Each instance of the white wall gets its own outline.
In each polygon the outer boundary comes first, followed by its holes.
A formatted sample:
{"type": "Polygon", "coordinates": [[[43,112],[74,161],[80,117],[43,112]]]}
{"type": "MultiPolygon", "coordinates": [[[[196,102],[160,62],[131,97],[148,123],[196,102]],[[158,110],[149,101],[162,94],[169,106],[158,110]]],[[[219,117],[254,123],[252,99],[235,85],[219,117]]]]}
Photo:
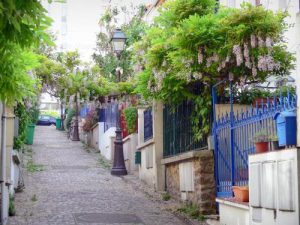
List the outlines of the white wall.
{"type": "MultiPolygon", "coordinates": [[[[146,164],[147,158],[147,151],[154,151],[154,143],[151,144],[145,147],[141,150],[141,164],[139,167],[139,178],[145,182],[154,189],[156,189],[156,176],[157,178],[155,171],[156,173],[156,168],[152,167],[153,168],[147,168],[146,164]]],[[[153,158],[153,163],[154,161],[154,154],[152,154],[153,158]]]]}
{"type": "MultiPolygon", "coordinates": [[[[163,157],[163,106],[162,102],[158,102],[154,101],[152,106],[153,124],[153,138],[145,142],[144,143],[143,135],[139,135],[138,140],[138,150],[141,151],[141,164],[139,168],[139,177],[151,186],[152,186],[157,190],[163,191],[165,188],[165,166],[160,163],[163,157]],[[149,167],[152,163],[153,167],[149,167]]],[[[138,133],[144,133],[144,126],[139,126],[144,123],[144,117],[143,115],[144,109],[138,109],[138,133]]]]}
{"type": "Polygon", "coordinates": [[[131,173],[137,170],[138,167],[135,164],[135,155],[137,148],[137,133],[134,133],[130,135],[123,139],[123,145],[124,157],[126,168],[128,173],[131,173]]]}
{"type": "Polygon", "coordinates": [[[99,124],[99,149],[101,154],[108,160],[112,160],[113,158],[114,145],[114,141],[116,134],[115,135],[116,128],[114,127],[109,128],[105,133],[104,130],[104,124],[105,123],[101,122],[99,124]]]}

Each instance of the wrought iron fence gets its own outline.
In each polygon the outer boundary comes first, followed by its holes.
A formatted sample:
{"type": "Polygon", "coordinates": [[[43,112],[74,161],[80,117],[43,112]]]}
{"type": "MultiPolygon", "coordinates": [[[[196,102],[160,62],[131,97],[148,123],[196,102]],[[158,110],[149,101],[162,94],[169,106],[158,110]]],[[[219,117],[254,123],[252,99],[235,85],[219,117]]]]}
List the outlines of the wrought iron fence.
{"type": "Polygon", "coordinates": [[[80,110],[80,117],[82,118],[86,118],[87,115],[89,111],[89,109],[87,105],[83,106],[80,110]]]}
{"type": "Polygon", "coordinates": [[[164,157],[176,155],[187,151],[205,149],[207,146],[207,137],[203,137],[201,140],[197,141],[194,138],[191,122],[191,117],[193,109],[193,103],[190,101],[185,101],[174,109],[168,106],[164,106],[163,123],[163,127],[164,133],[163,131],[164,149],[164,157]]]}
{"type": "Polygon", "coordinates": [[[110,103],[100,112],[100,116],[99,120],[103,122],[104,122],[104,131],[105,131],[112,127],[116,127],[118,114],[118,103],[110,103]]]}
{"type": "Polygon", "coordinates": [[[152,108],[149,108],[144,111],[144,142],[146,142],[146,141],[151,139],[153,136],[153,121],[152,112],[152,108]]]}
{"type": "Polygon", "coordinates": [[[235,113],[232,112],[221,115],[219,118],[215,118],[213,129],[215,152],[215,173],[218,197],[228,197],[232,196],[232,186],[236,185],[241,186],[248,184],[248,155],[255,152],[253,138],[256,133],[263,130],[268,135],[277,135],[275,120],[272,118],[278,113],[284,111],[292,111],[296,109],[296,96],[288,93],[286,97],[280,96],[274,96],[274,98],[268,98],[255,106],[250,106],[235,113]]]}

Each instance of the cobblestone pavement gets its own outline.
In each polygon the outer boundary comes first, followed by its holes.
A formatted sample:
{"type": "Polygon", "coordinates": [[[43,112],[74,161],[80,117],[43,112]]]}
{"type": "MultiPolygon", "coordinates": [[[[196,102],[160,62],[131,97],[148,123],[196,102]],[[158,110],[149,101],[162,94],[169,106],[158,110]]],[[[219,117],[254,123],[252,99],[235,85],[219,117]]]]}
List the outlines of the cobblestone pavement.
{"type": "Polygon", "coordinates": [[[36,127],[34,145],[32,146],[33,152],[33,160],[35,164],[40,164],[44,166],[44,170],[36,172],[25,172],[25,188],[23,192],[16,194],[15,198],[16,212],[16,216],[9,218],[9,225],[60,225],[119,224],[180,225],[185,223],[163,208],[159,202],[153,201],[141,191],[137,191],[133,185],[122,178],[111,176],[109,171],[101,167],[99,161],[99,153],[88,153],[84,148],[82,142],[73,142],[67,139],[65,133],[55,130],[55,127],[36,127]],[[97,221],[93,219],[100,216],[97,221]]]}

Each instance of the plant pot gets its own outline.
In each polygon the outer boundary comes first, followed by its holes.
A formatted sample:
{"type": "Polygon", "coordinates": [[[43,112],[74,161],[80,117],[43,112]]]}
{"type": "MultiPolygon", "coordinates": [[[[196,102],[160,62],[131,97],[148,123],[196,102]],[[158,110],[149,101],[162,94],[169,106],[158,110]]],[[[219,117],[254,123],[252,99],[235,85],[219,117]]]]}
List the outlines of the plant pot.
{"type": "Polygon", "coordinates": [[[249,202],[249,190],[248,186],[234,186],[232,187],[234,194],[235,201],[236,200],[240,202],[249,202]]]}
{"type": "Polygon", "coordinates": [[[256,107],[261,108],[264,106],[266,107],[268,105],[268,101],[270,104],[274,104],[274,98],[269,98],[269,101],[268,98],[260,97],[262,98],[256,98],[253,102],[252,104],[254,108],[255,107],[258,106],[256,107]]]}
{"type": "Polygon", "coordinates": [[[279,149],[279,145],[278,141],[271,141],[271,150],[274,151],[279,149]]]}
{"type": "Polygon", "coordinates": [[[256,149],[256,153],[259,153],[268,152],[269,148],[269,142],[256,142],[255,145],[256,149]]]}

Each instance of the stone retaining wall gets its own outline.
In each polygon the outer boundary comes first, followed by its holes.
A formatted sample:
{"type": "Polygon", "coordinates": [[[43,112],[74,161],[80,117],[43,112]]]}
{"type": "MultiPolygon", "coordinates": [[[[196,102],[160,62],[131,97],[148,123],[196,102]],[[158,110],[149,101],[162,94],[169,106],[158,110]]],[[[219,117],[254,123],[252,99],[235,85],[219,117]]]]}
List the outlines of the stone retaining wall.
{"type": "Polygon", "coordinates": [[[179,168],[179,164],[183,162],[193,162],[194,180],[194,192],[186,192],[186,200],[193,203],[198,205],[202,214],[211,214],[215,213],[216,209],[215,197],[216,189],[215,191],[214,168],[214,163],[213,152],[209,150],[203,150],[196,155],[192,158],[181,161],[173,162],[166,164],[166,189],[173,197],[177,199],[181,199],[180,183],[179,168]]]}

